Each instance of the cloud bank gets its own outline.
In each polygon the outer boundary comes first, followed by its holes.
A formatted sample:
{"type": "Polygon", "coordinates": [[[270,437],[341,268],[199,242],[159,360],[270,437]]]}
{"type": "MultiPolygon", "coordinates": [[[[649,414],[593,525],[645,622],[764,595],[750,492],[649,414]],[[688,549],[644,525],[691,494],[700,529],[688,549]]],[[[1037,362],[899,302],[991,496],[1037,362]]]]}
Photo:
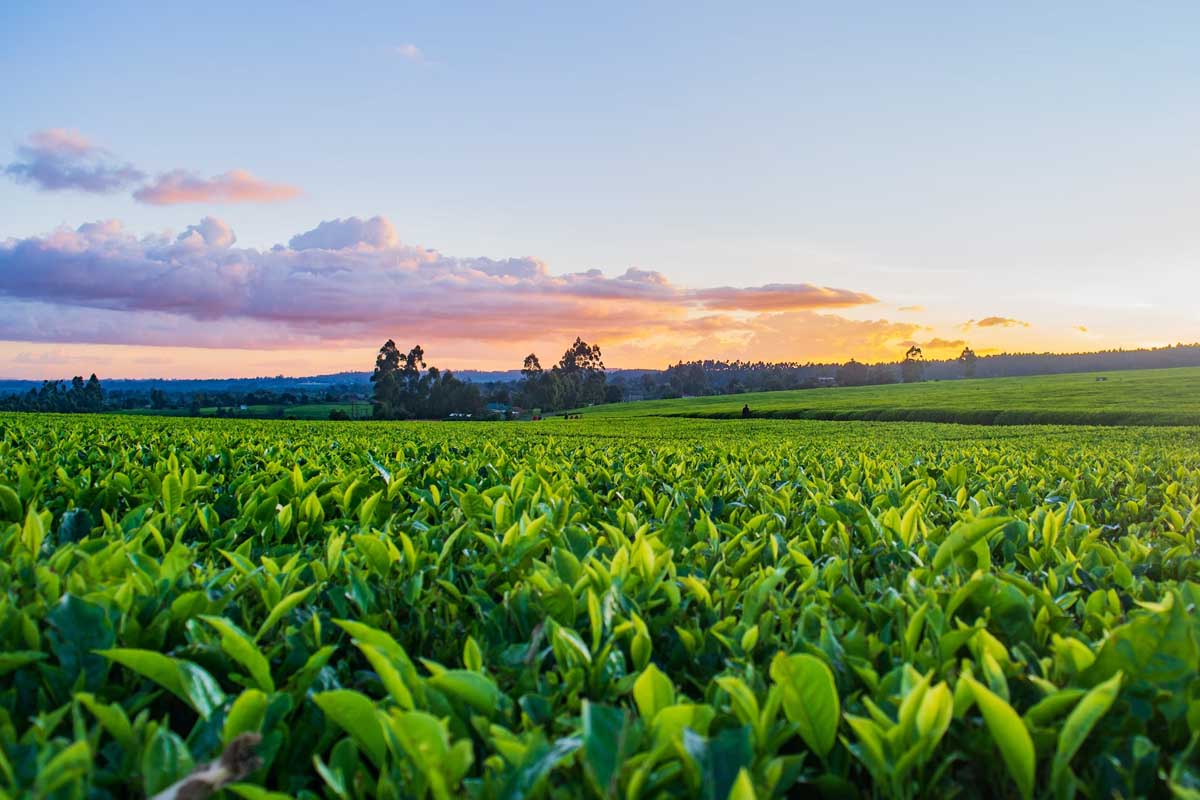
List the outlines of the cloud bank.
{"type": "Polygon", "coordinates": [[[386,338],[463,347],[484,342],[517,349],[528,343],[570,341],[576,334],[610,345],[624,343],[627,353],[681,355],[686,342],[713,354],[755,352],[763,357],[830,356],[910,337],[919,326],[878,320],[860,322],[817,311],[868,305],[875,299],[864,292],[799,283],[746,287],[693,288],[674,284],[659,272],[633,268],[613,277],[597,270],[557,275],[535,258],[456,257],[402,243],[390,222],[382,217],[328,220],[270,249],[238,248],[234,231],[218,218],[208,217],[178,233],[138,236],[115,221],[91,223],[41,236],[0,241],[0,340],[261,349],[318,348],[373,344],[386,338]]]}

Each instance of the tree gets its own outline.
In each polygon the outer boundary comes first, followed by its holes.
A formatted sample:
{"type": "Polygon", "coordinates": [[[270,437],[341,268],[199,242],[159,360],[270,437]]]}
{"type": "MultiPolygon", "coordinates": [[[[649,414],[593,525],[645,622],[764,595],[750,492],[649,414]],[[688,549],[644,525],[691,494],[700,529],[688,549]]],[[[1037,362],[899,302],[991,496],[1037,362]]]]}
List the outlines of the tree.
{"type": "Polygon", "coordinates": [[[968,346],[963,349],[957,360],[963,366],[963,373],[965,377],[972,378],[976,376],[977,357],[974,351],[968,346]]]}
{"type": "Polygon", "coordinates": [[[527,407],[552,411],[606,402],[617,394],[608,394],[605,369],[600,346],[588,344],[578,336],[573,344],[566,350],[558,363],[548,371],[543,369],[536,355],[532,353],[525,358],[521,372],[523,377],[516,394],[522,404],[527,407]]]}
{"type": "Polygon", "coordinates": [[[416,405],[421,396],[420,373],[425,364],[423,348],[418,344],[405,355],[401,354],[393,340],[389,339],[381,348],[377,356],[375,368],[370,380],[373,384],[374,416],[384,419],[400,419],[411,418],[417,415],[416,405]]]}
{"type": "Polygon", "coordinates": [[[435,367],[429,367],[426,375],[421,372],[426,366],[424,349],[417,344],[404,356],[392,340],[388,340],[379,351],[371,380],[373,384],[374,416],[381,419],[443,418],[452,414],[477,415],[484,405],[477,386],[458,380],[450,371],[442,372],[435,367]]]}
{"type": "Polygon", "coordinates": [[[573,374],[577,372],[604,372],[605,368],[601,355],[600,347],[596,345],[590,346],[578,336],[574,343],[567,350],[557,366],[566,374],[573,374]]]}
{"type": "Polygon", "coordinates": [[[531,353],[525,357],[521,373],[527,379],[529,379],[542,374],[543,370],[536,354],[531,353]]]}
{"type": "Polygon", "coordinates": [[[923,380],[924,370],[924,357],[921,348],[914,343],[906,353],[905,358],[901,366],[901,372],[902,378],[905,383],[919,382],[923,380]]]}

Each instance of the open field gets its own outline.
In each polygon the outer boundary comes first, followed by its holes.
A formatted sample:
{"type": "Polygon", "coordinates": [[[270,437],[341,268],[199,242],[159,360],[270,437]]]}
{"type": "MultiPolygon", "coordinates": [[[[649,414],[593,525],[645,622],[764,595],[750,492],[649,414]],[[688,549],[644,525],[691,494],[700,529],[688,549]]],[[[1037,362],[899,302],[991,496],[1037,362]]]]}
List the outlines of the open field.
{"type": "Polygon", "coordinates": [[[397,797],[931,797],[1071,797],[1078,783],[1092,797],[1191,797],[1200,724],[1200,554],[1200,429],[1045,427],[604,418],[524,424],[321,423],[0,414],[0,791],[11,797],[127,796],[160,791],[246,733],[260,734],[262,764],[233,788],[240,797],[397,797]]]}
{"type": "Polygon", "coordinates": [[[739,417],[743,404],[749,404],[755,416],[799,419],[913,421],[994,424],[1200,425],[1200,368],[1184,368],[983,379],[785,391],[623,403],[582,409],[581,413],[608,416],[681,416],[719,418],[739,417]]]}

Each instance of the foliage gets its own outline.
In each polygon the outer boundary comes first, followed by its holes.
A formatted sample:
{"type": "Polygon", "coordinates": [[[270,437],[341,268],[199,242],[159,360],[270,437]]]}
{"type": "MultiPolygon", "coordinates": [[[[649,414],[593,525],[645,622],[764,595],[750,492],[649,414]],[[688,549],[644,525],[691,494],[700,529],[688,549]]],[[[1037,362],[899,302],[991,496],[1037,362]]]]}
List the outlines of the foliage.
{"type": "Polygon", "coordinates": [[[30,388],[26,394],[0,396],[0,411],[28,411],[74,413],[95,413],[103,410],[104,400],[104,392],[98,377],[93,373],[86,382],[80,375],[73,378],[69,389],[64,386],[62,380],[44,381],[38,389],[30,388]]]}
{"type": "MultiPolygon", "coordinates": [[[[817,388],[836,378],[838,385],[847,386],[889,384],[899,382],[903,361],[862,364],[853,358],[847,363],[736,361],[708,359],[679,362],[660,372],[643,370],[634,383],[637,394],[644,399],[655,399],[817,388]]],[[[965,346],[959,357],[939,358],[931,353],[919,366],[920,378],[939,381],[978,377],[1007,377],[1116,370],[1137,370],[1200,366],[1200,344],[1181,344],[1157,348],[1112,350],[1078,353],[1001,353],[978,356],[964,342],[944,342],[942,347],[965,346]]],[[[910,365],[910,370],[916,370],[919,365],[910,365]]]]}
{"type": "Polygon", "coordinates": [[[589,345],[578,337],[556,365],[547,371],[543,369],[537,356],[531,353],[525,358],[521,372],[523,377],[517,391],[520,401],[527,407],[549,411],[574,408],[610,402],[621,398],[610,393],[601,351],[599,345],[589,345]]]}
{"type": "Polygon", "coordinates": [[[591,420],[479,426],[0,415],[0,792],[9,797],[119,797],[166,788],[246,735],[259,735],[262,766],[229,789],[239,797],[575,797],[1099,797],[1195,797],[1200,716],[1200,555],[1200,432],[1194,429],[1014,428],[712,420],[591,420]]]}
{"type": "Polygon", "coordinates": [[[389,339],[380,350],[372,376],[375,418],[389,420],[418,419],[443,419],[453,414],[475,416],[483,410],[484,404],[478,389],[472,385],[459,380],[448,370],[443,372],[432,366],[424,375],[420,371],[426,367],[423,348],[418,344],[406,354],[401,354],[393,340],[389,339]]]}

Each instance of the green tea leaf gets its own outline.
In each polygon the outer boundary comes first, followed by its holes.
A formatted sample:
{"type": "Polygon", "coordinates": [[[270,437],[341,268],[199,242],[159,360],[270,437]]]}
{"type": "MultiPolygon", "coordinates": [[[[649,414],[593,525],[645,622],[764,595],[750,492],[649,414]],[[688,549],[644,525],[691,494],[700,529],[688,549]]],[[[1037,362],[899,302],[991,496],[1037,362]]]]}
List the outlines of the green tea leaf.
{"type": "Polygon", "coordinates": [[[1118,672],[1113,677],[1091,689],[1078,703],[1065,720],[1060,731],[1052,767],[1052,784],[1058,787],[1069,770],[1069,764],[1099,720],[1108,712],[1119,693],[1123,677],[1123,673],[1118,672]]]}
{"type": "Polygon", "coordinates": [[[835,745],[840,714],[840,703],[833,674],[827,665],[816,657],[802,654],[788,656],[779,652],[772,661],[770,668],[771,679],[780,687],[783,694],[783,707],[788,719],[795,724],[802,739],[812,751],[824,758],[835,745]]]}
{"type": "Polygon", "coordinates": [[[382,765],[386,757],[386,747],[383,731],[375,709],[374,703],[365,696],[352,690],[339,689],[315,694],[311,697],[327,717],[348,733],[365,752],[375,765],[382,765]]]}
{"type": "Polygon", "coordinates": [[[966,681],[982,714],[993,740],[997,745],[1022,797],[1029,799],[1033,794],[1036,759],[1033,743],[1028,731],[1021,719],[1009,704],[973,679],[964,675],[960,680],[966,681]]]}

